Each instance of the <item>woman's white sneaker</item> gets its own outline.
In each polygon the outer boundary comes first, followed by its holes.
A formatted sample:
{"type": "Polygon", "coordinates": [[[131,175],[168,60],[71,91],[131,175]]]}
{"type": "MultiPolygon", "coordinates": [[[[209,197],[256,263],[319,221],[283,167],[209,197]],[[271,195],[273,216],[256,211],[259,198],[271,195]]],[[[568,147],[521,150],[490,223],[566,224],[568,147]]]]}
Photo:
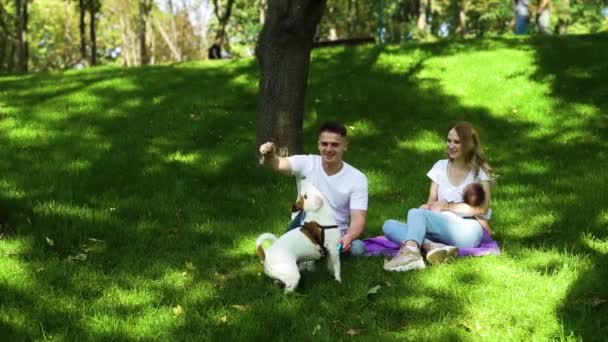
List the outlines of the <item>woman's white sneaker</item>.
{"type": "Polygon", "coordinates": [[[408,271],[416,269],[422,269],[426,267],[426,266],[418,248],[404,245],[401,248],[398,253],[394,258],[387,262],[385,262],[383,268],[388,271],[397,271],[401,272],[408,271]]]}
{"type": "Polygon", "coordinates": [[[458,248],[453,246],[446,245],[444,244],[431,242],[427,240],[423,244],[423,249],[426,250],[426,259],[431,265],[435,265],[443,263],[457,258],[458,254],[458,248]]]}

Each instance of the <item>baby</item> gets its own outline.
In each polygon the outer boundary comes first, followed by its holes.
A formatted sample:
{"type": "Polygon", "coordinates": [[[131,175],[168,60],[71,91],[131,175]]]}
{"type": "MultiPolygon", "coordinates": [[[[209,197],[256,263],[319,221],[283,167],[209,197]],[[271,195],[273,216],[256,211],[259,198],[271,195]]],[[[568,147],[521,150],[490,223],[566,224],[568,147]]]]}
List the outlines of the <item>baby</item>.
{"type": "MultiPolygon", "coordinates": [[[[480,183],[469,183],[463,190],[463,202],[473,207],[477,207],[483,204],[485,200],[486,196],[484,189],[480,183]]],[[[492,232],[489,224],[489,220],[479,215],[473,217],[478,221],[482,228],[491,234],[492,232]]]]}

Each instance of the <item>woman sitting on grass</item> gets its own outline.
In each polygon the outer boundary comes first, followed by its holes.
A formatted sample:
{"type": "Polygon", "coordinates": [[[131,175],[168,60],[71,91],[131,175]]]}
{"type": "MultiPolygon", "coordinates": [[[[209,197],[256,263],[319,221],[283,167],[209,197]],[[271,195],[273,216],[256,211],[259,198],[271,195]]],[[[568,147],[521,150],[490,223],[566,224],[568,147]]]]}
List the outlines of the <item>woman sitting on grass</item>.
{"type": "Polygon", "coordinates": [[[428,201],[419,208],[409,210],[406,223],[395,220],[387,220],[383,226],[383,232],[388,239],[402,245],[399,252],[393,259],[385,263],[384,269],[390,271],[405,271],[424,268],[425,264],[421,254],[421,247],[426,253],[426,259],[431,264],[436,264],[457,256],[459,248],[478,247],[482,238],[483,229],[476,217],[489,218],[491,212],[489,208],[491,196],[490,192],[491,170],[485,159],[480,143],[478,133],[469,122],[461,122],[449,128],[446,140],[446,146],[448,159],[439,160],[427,174],[431,181],[428,201]],[[464,203],[463,191],[470,183],[480,183],[483,189],[484,201],[477,206],[464,203]]]}

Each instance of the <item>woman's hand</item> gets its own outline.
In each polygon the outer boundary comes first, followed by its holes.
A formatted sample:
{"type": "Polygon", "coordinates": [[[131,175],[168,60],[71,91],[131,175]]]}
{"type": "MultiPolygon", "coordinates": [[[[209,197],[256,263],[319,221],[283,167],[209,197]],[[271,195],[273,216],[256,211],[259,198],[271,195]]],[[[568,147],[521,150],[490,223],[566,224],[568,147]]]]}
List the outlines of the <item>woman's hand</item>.
{"type": "Polygon", "coordinates": [[[448,202],[444,200],[440,201],[437,201],[431,204],[430,206],[430,210],[439,213],[443,211],[447,211],[448,209],[448,202]]]}
{"type": "Polygon", "coordinates": [[[423,204],[418,208],[421,209],[430,210],[430,208],[429,204],[425,204],[427,203],[423,204]]]}

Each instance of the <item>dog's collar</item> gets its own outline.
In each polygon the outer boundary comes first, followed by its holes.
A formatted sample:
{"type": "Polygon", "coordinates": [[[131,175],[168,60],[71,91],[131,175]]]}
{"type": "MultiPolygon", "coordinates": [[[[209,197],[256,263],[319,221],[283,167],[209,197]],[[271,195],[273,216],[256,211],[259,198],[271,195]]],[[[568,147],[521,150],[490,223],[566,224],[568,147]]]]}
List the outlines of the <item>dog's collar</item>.
{"type": "MultiPolygon", "coordinates": [[[[322,257],[326,257],[328,253],[327,249],[324,244],[325,240],[325,230],[339,228],[339,226],[337,225],[321,225],[317,224],[321,230],[321,242],[320,240],[321,253],[322,257]]],[[[297,228],[301,228],[304,226],[301,226],[297,228]]]]}

